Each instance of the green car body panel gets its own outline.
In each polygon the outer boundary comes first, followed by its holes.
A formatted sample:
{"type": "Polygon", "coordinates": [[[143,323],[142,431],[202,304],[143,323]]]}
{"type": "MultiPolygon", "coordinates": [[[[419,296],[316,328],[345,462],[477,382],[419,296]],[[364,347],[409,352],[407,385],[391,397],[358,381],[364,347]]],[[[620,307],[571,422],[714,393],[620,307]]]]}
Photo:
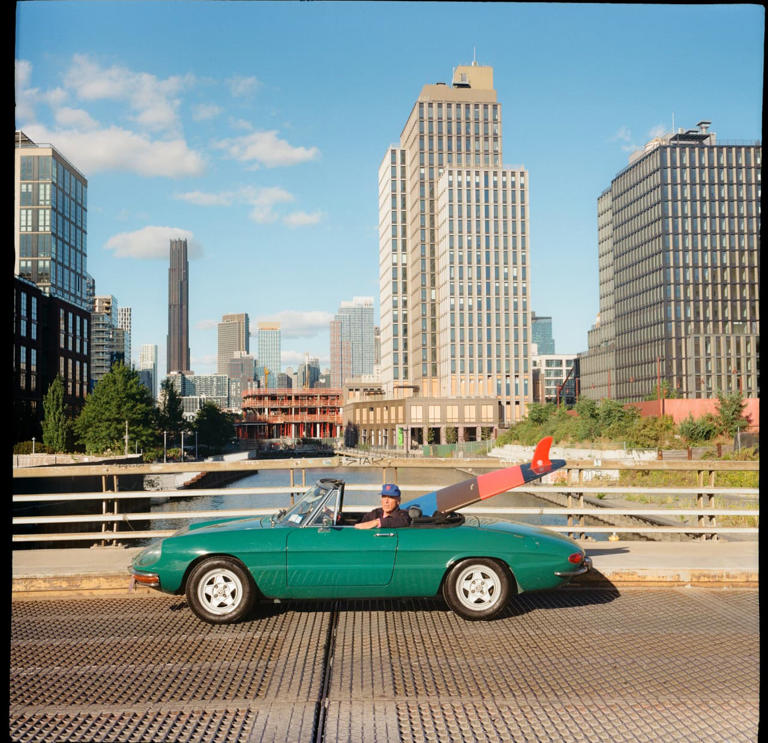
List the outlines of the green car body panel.
{"type": "Polygon", "coordinates": [[[412,526],[407,528],[358,530],[351,526],[312,526],[298,527],[273,525],[269,518],[244,518],[221,520],[194,525],[162,540],[159,552],[155,544],[136,557],[133,563],[134,572],[157,574],[162,592],[182,593],[188,570],[202,558],[213,556],[229,556],[246,565],[261,595],[266,598],[350,598],[434,596],[438,593],[447,570],[461,559],[472,557],[492,558],[506,565],[514,576],[517,592],[554,588],[568,581],[554,573],[574,570],[568,555],[583,551],[573,540],[540,527],[502,520],[467,516],[462,524],[454,526],[412,526]]]}

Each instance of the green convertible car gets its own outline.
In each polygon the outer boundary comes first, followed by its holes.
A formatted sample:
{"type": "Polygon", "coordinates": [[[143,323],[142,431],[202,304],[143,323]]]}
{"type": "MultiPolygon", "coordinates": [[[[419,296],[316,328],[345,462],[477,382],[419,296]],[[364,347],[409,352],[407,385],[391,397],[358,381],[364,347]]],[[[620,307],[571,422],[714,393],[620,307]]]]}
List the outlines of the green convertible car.
{"type": "MultiPolygon", "coordinates": [[[[293,506],[270,517],[232,518],[193,524],[151,545],[135,557],[131,567],[132,581],[171,594],[186,594],[189,605],[198,617],[209,623],[231,623],[246,617],[257,600],[321,598],[410,597],[442,596],[453,611],[467,619],[489,619],[502,611],[515,593],[558,587],[591,567],[582,547],[568,537],[540,527],[496,519],[465,515],[453,510],[434,509],[436,493],[403,505],[412,518],[410,527],[354,529],[362,514],[343,510],[344,482],[338,479],[320,479],[293,506]]],[[[443,490],[472,492],[469,503],[484,498],[482,483],[493,472],[443,490]]]]}

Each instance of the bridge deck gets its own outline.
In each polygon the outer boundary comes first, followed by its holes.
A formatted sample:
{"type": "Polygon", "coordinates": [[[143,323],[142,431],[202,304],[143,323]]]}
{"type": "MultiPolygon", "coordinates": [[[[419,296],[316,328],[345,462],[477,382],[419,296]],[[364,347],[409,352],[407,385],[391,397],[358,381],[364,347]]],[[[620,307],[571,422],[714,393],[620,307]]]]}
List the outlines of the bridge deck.
{"type": "Polygon", "coordinates": [[[758,591],[739,589],[664,588],[578,589],[519,596],[498,621],[464,622],[437,600],[314,602],[262,606],[251,619],[238,625],[218,627],[200,623],[181,599],[167,596],[13,601],[10,690],[10,732],[15,741],[281,741],[613,741],[752,741],[757,739],[759,659],[758,591]]]}

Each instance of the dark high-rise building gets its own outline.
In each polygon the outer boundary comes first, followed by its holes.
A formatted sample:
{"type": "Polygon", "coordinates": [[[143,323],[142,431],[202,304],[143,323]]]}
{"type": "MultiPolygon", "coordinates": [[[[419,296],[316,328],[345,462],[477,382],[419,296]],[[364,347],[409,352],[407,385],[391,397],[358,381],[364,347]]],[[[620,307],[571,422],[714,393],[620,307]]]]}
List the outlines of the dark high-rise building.
{"type": "Polygon", "coordinates": [[[91,315],[87,310],[63,299],[55,293],[48,293],[31,281],[15,275],[14,280],[13,332],[14,336],[12,381],[11,390],[14,406],[13,436],[15,441],[29,440],[32,436],[41,437],[40,423],[43,417],[43,398],[56,376],[61,376],[64,386],[64,402],[76,415],[84,404],[88,389],[89,371],[89,343],[91,336],[91,315]]]}
{"type": "Polygon", "coordinates": [[[167,368],[167,373],[176,372],[181,372],[185,374],[192,374],[190,367],[189,332],[188,268],[187,245],[186,239],[171,239],[170,244],[170,256],[168,302],[167,368]]]}
{"type": "Polygon", "coordinates": [[[537,316],[534,311],[531,318],[531,327],[532,341],[536,344],[538,349],[536,355],[551,355],[555,354],[555,345],[552,333],[552,318],[548,316],[537,316]]]}
{"type": "Polygon", "coordinates": [[[589,397],[639,401],[654,393],[659,382],[687,398],[712,397],[720,391],[741,390],[745,397],[759,397],[759,245],[761,146],[759,142],[717,142],[708,121],[700,121],[696,130],[683,130],[654,139],[638,152],[598,198],[598,246],[600,301],[599,319],[588,335],[589,351],[581,355],[581,393],[589,397]]]}

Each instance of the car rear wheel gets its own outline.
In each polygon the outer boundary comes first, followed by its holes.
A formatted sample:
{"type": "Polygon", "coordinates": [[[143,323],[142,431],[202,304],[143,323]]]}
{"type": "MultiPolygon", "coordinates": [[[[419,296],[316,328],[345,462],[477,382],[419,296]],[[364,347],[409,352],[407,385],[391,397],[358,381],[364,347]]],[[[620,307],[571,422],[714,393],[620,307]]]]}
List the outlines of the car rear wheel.
{"type": "Polygon", "coordinates": [[[209,558],[195,566],[189,576],[187,583],[186,595],[191,609],[200,619],[213,624],[220,624],[236,622],[243,618],[252,608],[255,598],[255,588],[250,575],[244,567],[235,561],[227,558],[209,558]]]}
{"type": "Polygon", "coordinates": [[[485,558],[471,558],[460,562],[451,568],[445,579],[443,586],[443,595],[450,608],[462,617],[472,620],[489,619],[499,614],[507,605],[510,593],[510,577],[508,571],[496,561],[485,558]]]}

